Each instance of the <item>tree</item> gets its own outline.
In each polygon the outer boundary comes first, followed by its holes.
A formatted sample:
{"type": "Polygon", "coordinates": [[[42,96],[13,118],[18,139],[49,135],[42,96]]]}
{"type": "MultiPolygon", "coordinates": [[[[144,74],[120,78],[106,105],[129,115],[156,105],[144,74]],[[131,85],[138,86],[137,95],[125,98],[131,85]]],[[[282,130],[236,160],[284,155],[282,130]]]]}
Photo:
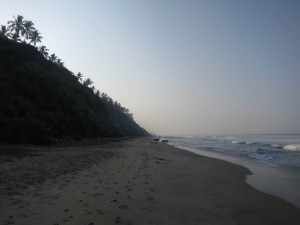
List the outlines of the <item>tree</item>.
{"type": "Polygon", "coordinates": [[[24,28],[21,33],[22,35],[23,37],[24,35],[24,40],[29,40],[31,38],[33,31],[37,30],[34,27],[34,23],[31,21],[24,21],[23,28],[24,26],[24,28]]]}
{"type": "Polygon", "coordinates": [[[2,25],[1,24],[0,37],[3,38],[7,38],[11,36],[11,33],[10,35],[9,31],[6,26],[2,25]]]}
{"type": "Polygon", "coordinates": [[[11,35],[12,40],[16,42],[21,42],[21,40],[19,36],[15,33],[11,35]]]}
{"type": "Polygon", "coordinates": [[[83,85],[88,86],[92,85],[93,83],[93,82],[90,78],[86,78],[88,79],[84,80],[83,85]]]}
{"type": "Polygon", "coordinates": [[[57,58],[57,57],[54,53],[52,54],[51,54],[49,58],[52,62],[56,62],[57,58]]]}
{"type": "Polygon", "coordinates": [[[37,42],[38,43],[42,41],[40,40],[44,37],[40,36],[40,32],[36,30],[34,30],[31,34],[30,40],[31,38],[30,43],[32,43],[34,44],[35,47],[37,42]]]}
{"type": "Polygon", "coordinates": [[[78,81],[82,81],[83,76],[80,72],[79,73],[78,72],[76,76],[78,80],[78,81]]]}
{"type": "Polygon", "coordinates": [[[94,86],[92,86],[91,89],[94,93],[95,91],[96,90],[94,86]]]}
{"type": "Polygon", "coordinates": [[[48,54],[48,50],[49,51],[46,47],[47,46],[43,46],[43,45],[38,48],[38,49],[41,54],[45,57],[47,58],[48,54]]]}
{"type": "Polygon", "coordinates": [[[56,61],[57,64],[62,67],[64,66],[64,63],[61,61],[62,60],[58,58],[56,61]]]}
{"type": "Polygon", "coordinates": [[[10,32],[14,32],[14,36],[13,40],[17,40],[20,36],[20,32],[23,32],[24,28],[24,20],[23,22],[24,17],[20,15],[19,14],[16,18],[14,15],[14,20],[10,21],[8,21],[9,26],[7,27],[12,31],[10,32]]]}
{"type": "Polygon", "coordinates": [[[96,90],[95,95],[97,95],[99,98],[101,95],[101,94],[99,90],[96,90]]]}

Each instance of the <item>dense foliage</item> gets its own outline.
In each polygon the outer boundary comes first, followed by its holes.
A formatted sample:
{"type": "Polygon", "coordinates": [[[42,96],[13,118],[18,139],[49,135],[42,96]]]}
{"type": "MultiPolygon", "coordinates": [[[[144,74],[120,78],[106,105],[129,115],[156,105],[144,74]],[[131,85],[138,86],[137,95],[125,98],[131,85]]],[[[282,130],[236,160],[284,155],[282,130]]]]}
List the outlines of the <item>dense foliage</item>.
{"type": "Polygon", "coordinates": [[[82,81],[82,74],[78,73],[76,76],[61,64],[57,62],[55,55],[48,57],[39,49],[25,42],[18,43],[17,40],[10,39],[5,36],[0,36],[0,141],[16,143],[37,143],[42,144],[68,137],[76,139],[85,138],[108,137],[141,136],[148,133],[138,125],[134,120],[129,110],[123,107],[105,94],[97,90],[92,85],[92,81],[88,78],[82,81]]]}

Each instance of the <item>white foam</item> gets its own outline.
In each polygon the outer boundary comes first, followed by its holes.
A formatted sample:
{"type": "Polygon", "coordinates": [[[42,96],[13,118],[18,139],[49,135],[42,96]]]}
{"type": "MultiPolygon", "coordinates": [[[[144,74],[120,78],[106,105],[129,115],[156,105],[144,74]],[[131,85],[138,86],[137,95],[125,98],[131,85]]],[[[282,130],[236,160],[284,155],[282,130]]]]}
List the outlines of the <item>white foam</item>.
{"type": "Polygon", "coordinates": [[[296,144],[294,145],[287,145],[283,147],[283,149],[291,151],[300,151],[300,144],[296,144]]]}
{"type": "Polygon", "coordinates": [[[242,141],[232,141],[232,144],[246,144],[246,142],[242,141]]]}

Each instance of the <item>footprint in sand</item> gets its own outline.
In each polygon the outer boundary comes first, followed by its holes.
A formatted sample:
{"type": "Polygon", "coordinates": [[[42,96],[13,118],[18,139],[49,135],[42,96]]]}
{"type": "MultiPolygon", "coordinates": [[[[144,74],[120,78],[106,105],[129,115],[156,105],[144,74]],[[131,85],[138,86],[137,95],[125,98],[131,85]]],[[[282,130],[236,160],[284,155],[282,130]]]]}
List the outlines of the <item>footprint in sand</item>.
{"type": "Polygon", "coordinates": [[[119,200],[115,199],[111,201],[111,203],[115,202],[119,202],[117,201],[119,200]]]}
{"type": "Polygon", "coordinates": [[[125,209],[123,210],[130,208],[126,205],[122,205],[118,207],[121,209],[125,209]]]}
{"type": "Polygon", "coordinates": [[[100,209],[96,210],[97,212],[97,214],[101,214],[105,213],[101,210],[100,209]]]}
{"type": "Polygon", "coordinates": [[[150,191],[155,192],[155,189],[151,188],[149,188],[150,191]]]}
{"type": "Polygon", "coordinates": [[[120,224],[121,224],[122,221],[120,217],[116,217],[114,221],[115,223],[120,224]]]}
{"type": "Polygon", "coordinates": [[[155,198],[154,197],[150,197],[146,200],[152,201],[150,200],[155,200],[155,198]]]}
{"type": "Polygon", "coordinates": [[[99,196],[103,196],[103,194],[101,193],[96,193],[92,195],[94,196],[93,197],[99,196]]]}

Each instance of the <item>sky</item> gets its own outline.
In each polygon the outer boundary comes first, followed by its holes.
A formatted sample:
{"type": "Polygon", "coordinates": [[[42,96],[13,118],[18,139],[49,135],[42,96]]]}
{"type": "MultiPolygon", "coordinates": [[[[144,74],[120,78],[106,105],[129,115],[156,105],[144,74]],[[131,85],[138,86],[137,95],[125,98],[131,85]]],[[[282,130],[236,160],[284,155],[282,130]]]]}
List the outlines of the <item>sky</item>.
{"type": "Polygon", "coordinates": [[[15,16],[19,14],[32,21],[43,36],[42,44],[48,47],[50,53],[54,53],[64,62],[66,67],[75,73],[81,72],[85,78],[93,79],[95,87],[123,105],[132,112],[137,123],[151,133],[159,135],[243,134],[264,133],[300,133],[300,0],[181,0],[108,0],[104,1],[98,0],[19,0],[9,1],[0,0],[1,5],[0,24],[4,25],[15,16]]]}

